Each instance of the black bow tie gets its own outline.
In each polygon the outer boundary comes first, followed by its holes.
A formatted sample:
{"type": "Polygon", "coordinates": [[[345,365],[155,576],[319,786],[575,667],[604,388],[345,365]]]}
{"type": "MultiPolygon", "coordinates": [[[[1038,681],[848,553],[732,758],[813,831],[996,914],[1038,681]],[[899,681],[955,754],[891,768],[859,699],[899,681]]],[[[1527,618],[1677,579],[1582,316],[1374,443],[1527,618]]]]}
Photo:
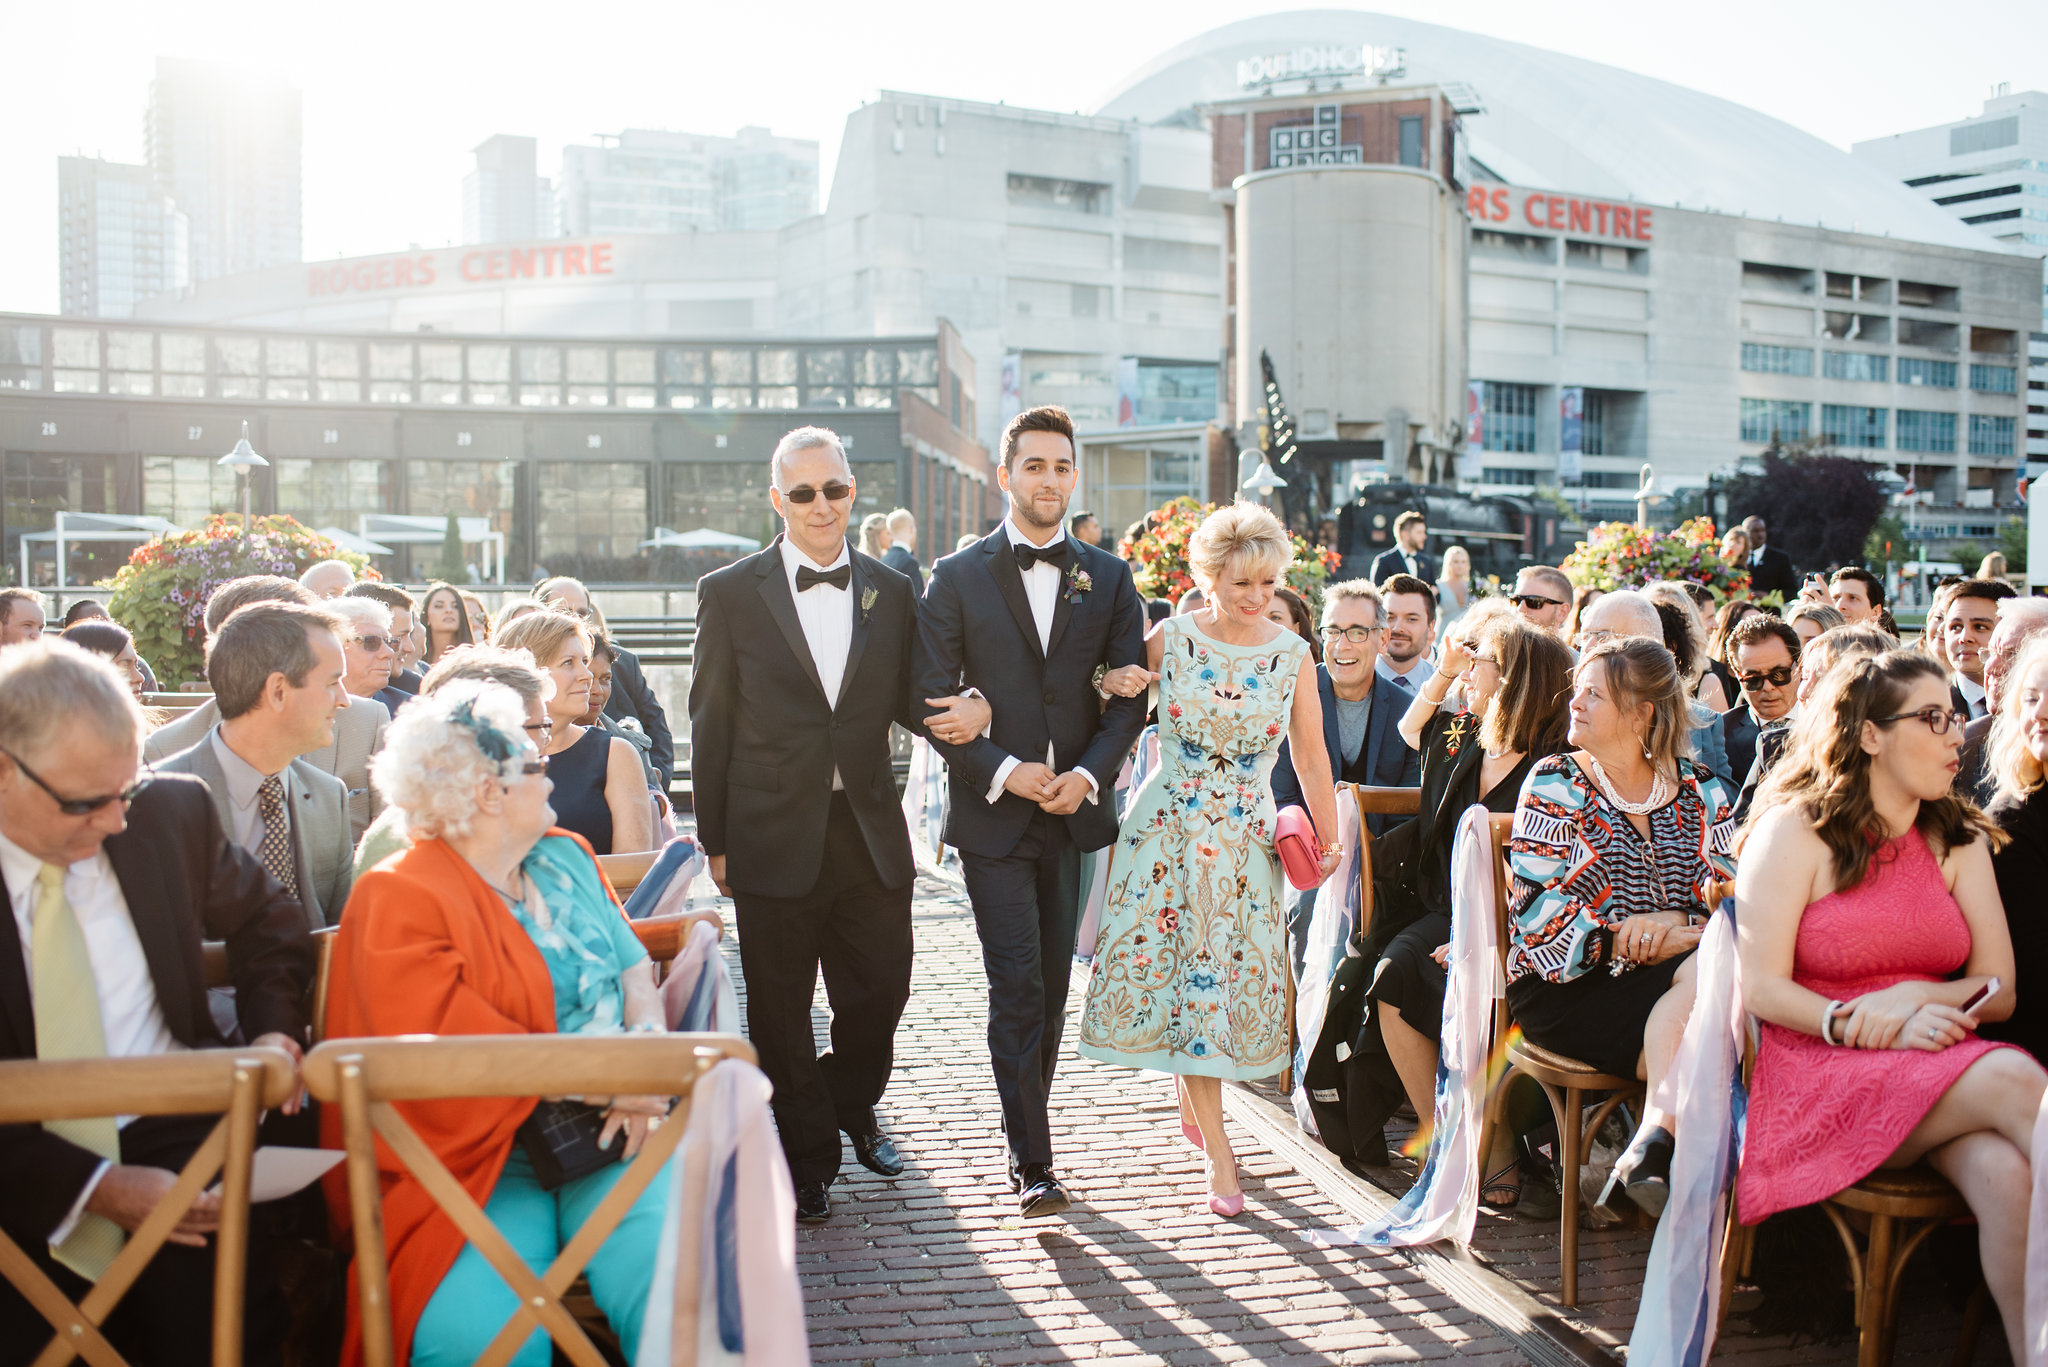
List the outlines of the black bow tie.
{"type": "Polygon", "coordinates": [[[1047,563],[1058,567],[1065,562],[1067,550],[1063,539],[1042,548],[1022,543],[1013,543],[1012,548],[1020,571],[1029,571],[1035,563],[1047,563]]]}
{"type": "Polygon", "coordinates": [[[805,566],[798,566],[796,573],[796,586],[799,594],[819,584],[828,584],[837,589],[846,590],[850,582],[850,563],[833,569],[821,571],[805,566]]]}

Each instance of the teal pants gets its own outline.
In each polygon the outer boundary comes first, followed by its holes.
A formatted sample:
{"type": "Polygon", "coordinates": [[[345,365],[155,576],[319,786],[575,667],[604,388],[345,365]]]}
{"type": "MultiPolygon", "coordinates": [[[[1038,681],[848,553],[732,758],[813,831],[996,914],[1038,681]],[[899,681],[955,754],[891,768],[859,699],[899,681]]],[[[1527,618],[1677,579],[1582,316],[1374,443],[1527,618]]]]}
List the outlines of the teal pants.
{"type": "MultiPolygon", "coordinates": [[[[619,1162],[549,1192],[540,1188],[527,1155],[515,1147],[483,1209],[528,1267],[540,1276],[624,1172],[627,1165],[619,1162]]],[[[467,1367],[481,1355],[519,1306],[519,1299],[473,1245],[466,1244],[424,1309],[413,1336],[412,1367],[467,1367]]],[[[594,1299],[622,1343],[628,1362],[636,1359],[640,1331],[663,1222],[668,1175],[658,1175],[589,1263],[586,1271],[594,1299]]],[[[515,1367],[549,1367],[551,1355],[546,1331],[536,1327],[512,1361],[515,1367]]]]}

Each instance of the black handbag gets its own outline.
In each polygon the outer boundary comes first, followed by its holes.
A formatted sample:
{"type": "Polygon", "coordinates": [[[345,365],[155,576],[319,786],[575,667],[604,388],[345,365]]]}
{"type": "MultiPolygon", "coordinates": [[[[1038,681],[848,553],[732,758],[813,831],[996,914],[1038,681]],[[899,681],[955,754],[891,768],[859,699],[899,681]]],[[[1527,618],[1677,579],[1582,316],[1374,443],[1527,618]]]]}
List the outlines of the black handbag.
{"type": "Polygon", "coordinates": [[[515,1136],[532,1165],[539,1186],[550,1192],[577,1178],[583,1177],[621,1159],[627,1139],[623,1126],[609,1146],[600,1147],[599,1140],[606,1119],[603,1109],[578,1101],[554,1101],[542,1099],[518,1129],[515,1136]]]}

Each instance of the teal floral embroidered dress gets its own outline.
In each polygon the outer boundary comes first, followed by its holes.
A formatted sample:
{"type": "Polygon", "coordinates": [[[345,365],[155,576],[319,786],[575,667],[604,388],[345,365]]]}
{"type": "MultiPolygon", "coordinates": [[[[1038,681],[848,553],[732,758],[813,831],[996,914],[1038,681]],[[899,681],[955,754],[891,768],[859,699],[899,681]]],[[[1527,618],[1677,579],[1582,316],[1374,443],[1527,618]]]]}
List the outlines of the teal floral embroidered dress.
{"type": "Polygon", "coordinates": [[[1286,975],[1280,870],[1273,848],[1274,808],[1269,780],[1288,724],[1305,641],[1288,631],[1257,647],[1215,641],[1187,618],[1167,619],[1159,689],[1161,763],[1133,796],[1111,855],[1107,901],[1082,1018],[1079,1052],[1086,1057],[1149,1070],[1237,1079],[1271,1076],[1286,1062],[1286,975]]]}

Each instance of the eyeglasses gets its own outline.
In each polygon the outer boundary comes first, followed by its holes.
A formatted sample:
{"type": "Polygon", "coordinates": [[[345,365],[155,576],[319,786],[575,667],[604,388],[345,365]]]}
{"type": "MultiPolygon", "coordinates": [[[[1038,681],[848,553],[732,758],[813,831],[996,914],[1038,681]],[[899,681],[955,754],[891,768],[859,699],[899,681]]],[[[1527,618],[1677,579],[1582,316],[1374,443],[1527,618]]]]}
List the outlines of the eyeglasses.
{"type": "Polygon", "coordinates": [[[1515,606],[1531,610],[1537,610],[1566,605],[1567,600],[1561,600],[1535,594],[1523,593],[1508,596],[1508,601],[1515,606]]]}
{"type": "Polygon", "coordinates": [[[1333,626],[1325,626],[1322,630],[1323,637],[1330,640],[1341,639],[1357,645],[1362,645],[1370,641],[1374,635],[1384,630],[1383,626],[1364,627],[1360,626],[1341,627],[1333,626]]]}
{"type": "Polygon", "coordinates": [[[531,733],[535,733],[544,737],[550,735],[553,728],[552,720],[539,721],[524,724],[523,729],[531,733]]]}
{"type": "Polygon", "coordinates": [[[1970,719],[1966,714],[1937,706],[1933,706],[1916,711],[1874,718],[1870,719],[1881,726],[1909,719],[1916,719],[1924,722],[1935,736],[1945,735],[1952,725],[1960,729],[1966,726],[1970,719]]]}
{"type": "Polygon", "coordinates": [[[822,490],[806,485],[793,488],[784,492],[785,499],[796,504],[808,504],[821,493],[830,502],[836,503],[848,499],[852,492],[852,486],[836,481],[832,481],[823,486],[822,490]]]}
{"type": "Polygon", "coordinates": [[[397,639],[380,635],[366,634],[355,637],[358,643],[372,654],[381,653],[387,649],[396,650],[399,644],[397,639]]]}
{"type": "Polygon", "coordinates": [[[1470,665],[1490,665],[1498,667],[1498,662],[1497,658],[1478,655],[1474,654],[1470,659],[1470,665]]]}
{"type": "Polygon", "coordinates": [[[1616,638],[1613,630],[1602,629],[1580,631],[1573,639],[1573,643],[1581,652],[1616,638]]]}
{"type": "Polygon", "coordinates": [[[1773,687],[1784,687],[1796,677],[1796,670],[1791,666],[1779,666],[1759,673],[1738,673],[1735,678],[1744,690],[1751,690],[1762,686],[1767,683],[1773,687]]]}
{"type": "Polygon", "coordinates": [[[87,816],[114,802],[129,804],[153,781],[155,775],[146,768],[139,779],[126,790],[116,794],[84,799],[66,798],[55,790],[12,752],[0,748],[0,754],[4,754],[34,783],[50,796],[64,815],[75,817],[87,816]]]}
{"type": "Polygon", "coordinates": [[[549,760],[545,756],[535,759],[524,761],[521,766],[521,773],[525,776],[537,776],[547,774],[549,767],[549,760]]]}

